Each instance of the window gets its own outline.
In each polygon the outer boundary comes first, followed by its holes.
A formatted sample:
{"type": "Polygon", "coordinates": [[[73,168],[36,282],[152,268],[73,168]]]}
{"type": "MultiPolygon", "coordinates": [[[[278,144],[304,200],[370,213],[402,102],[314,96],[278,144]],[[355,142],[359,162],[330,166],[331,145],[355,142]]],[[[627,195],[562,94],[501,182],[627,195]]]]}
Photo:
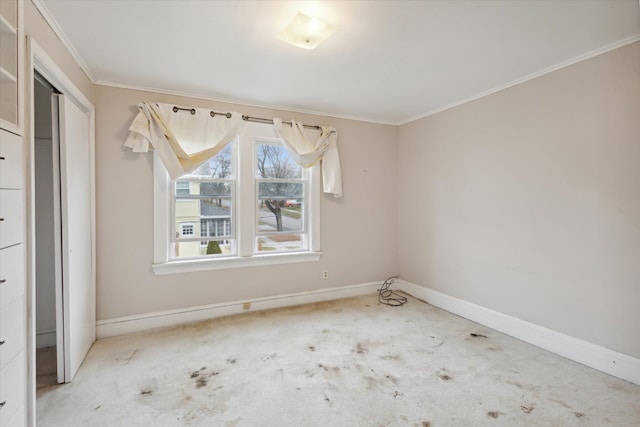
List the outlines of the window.
{"type": "Polygon", "coordinates": [[[179,195],[189,195],[190,193],[190,183],[187,181],[180,181],[176,182],[176,194],[179,195]]]}
{"type": "Polygon", "coordinates": [[[171,240],[171,258],[191,258],[205,256],[232,255],[236,254],[236,242],[232,227],[235,200],[236,174],[234,155],[236,144],[230,144],[224,149],[193,172],[174,181],[174,190],[172,200],[172,214],[176,227],[181,226],[182,232],[171,240]],[[198,222],[200,228],[197,234],[193,222],[198,222]],[[190,225],[189,232],[185,232],[185,225],[190,225]]]}
{"type": "Polygon", "coordinates": [[[181,235],[184,236],[193,236],[194,234],[194,224],[188,223],[182,223],[180,224],[181,230],[181,235]]]}
{"type": "Polygon", "coordinates": [[[308,245],[305,224],[304,195],[308,172],[296,164],[279,141],[256,140],[256,156],[255,179],[257,187],[257,227],[256,246],[257,252],[301,250],[306,249],[308,245]]]}
{"type": "MultiPolygon", "coordinates": [[[[205,219],[201,220],[200,227],[202,237],[220,236],[231,235],[230,220],[229,218],[216,218],[214,219],[205,219]]],[[[210,241],[205,240],[201,240],[201,246],[208,246],[210,241]]],[[[219,242],[225,245],[229,245],[229,240],[224,239],[219,242]]]]}
{"type": "Polygon", "coordinates": [[[319,167],[302,168],[293,161],[270,125],[247,123],[239,138],[190,174],[171,182],[158,157],[154,157],[154,235],[154,271],[158,274],[186,271],[236,267],[242,265],[256,265],[319,260],[319,213],[320,191],[319,167]]]}

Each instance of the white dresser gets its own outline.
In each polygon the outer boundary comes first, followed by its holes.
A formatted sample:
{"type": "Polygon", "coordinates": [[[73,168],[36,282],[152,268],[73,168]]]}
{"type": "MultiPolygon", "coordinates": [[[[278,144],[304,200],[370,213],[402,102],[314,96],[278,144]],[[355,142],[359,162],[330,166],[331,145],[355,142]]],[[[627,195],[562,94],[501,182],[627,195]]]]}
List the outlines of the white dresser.
{"type": "Polygon", "coordinates": [[[26,349],[25,262],[25,252],[23,243],[24,229],[23,162],[23,146],[21,136],[0,129],[0,427],[25,425],[24,411],[26,392],[26,349]]]}
{"type": "Polygon", "coordinates": [[[23,125],[23,111],[22,96],[24,87],[23,76],[24,55],[23,51],[24,41],[22,23],[22,1],[12,0],[0,0],[0,35],[2,39],[0,46],[0,249],[0,427],[22,427],[26,425],[27,368],[26,363],[26,278],[24,237],[25,233],[24,164],[23,125]]]}

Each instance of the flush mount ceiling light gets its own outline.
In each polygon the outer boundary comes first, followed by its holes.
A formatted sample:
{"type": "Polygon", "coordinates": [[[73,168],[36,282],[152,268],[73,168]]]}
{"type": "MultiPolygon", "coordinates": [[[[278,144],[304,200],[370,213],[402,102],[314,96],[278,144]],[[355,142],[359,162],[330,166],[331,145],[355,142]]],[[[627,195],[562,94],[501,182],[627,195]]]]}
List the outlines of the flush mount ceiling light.
{"type": "Polygon", "coordinates": [[[306,49],[313,49],[330,36],[335,30],[337,26],[328,24],[317,18],[310,17],[298,12],[291,22],[281,33],[275,37],[279,39],[298,47],[306,49]]]}

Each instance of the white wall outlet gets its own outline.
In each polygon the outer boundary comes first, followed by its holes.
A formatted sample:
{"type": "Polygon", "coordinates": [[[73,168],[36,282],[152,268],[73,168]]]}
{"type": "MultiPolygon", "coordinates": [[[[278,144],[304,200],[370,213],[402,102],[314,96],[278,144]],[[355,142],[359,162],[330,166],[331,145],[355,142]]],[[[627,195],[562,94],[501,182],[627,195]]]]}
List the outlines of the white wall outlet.
{"type": "Polygon", "coordinates": [[[322,273],[322,278],[325,280],[329,278],[329,270],[323,270],[322,273]]]}

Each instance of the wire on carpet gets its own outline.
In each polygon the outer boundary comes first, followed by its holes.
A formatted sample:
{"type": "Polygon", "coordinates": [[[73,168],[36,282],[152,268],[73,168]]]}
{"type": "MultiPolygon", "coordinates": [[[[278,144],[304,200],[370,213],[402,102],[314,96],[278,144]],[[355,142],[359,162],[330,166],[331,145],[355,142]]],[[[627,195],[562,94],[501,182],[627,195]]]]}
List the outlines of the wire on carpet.
{"type": "Polygon", "coordinates": [[[385,304],[391,306],[401,306],[407,302],[407,298],[398,294],[394,292],[389,289],[394,282],[396,277],[392,276],[385,280],[380,289],[378,289],[379,293],[378,299],[380,303],[385,304]]]}

